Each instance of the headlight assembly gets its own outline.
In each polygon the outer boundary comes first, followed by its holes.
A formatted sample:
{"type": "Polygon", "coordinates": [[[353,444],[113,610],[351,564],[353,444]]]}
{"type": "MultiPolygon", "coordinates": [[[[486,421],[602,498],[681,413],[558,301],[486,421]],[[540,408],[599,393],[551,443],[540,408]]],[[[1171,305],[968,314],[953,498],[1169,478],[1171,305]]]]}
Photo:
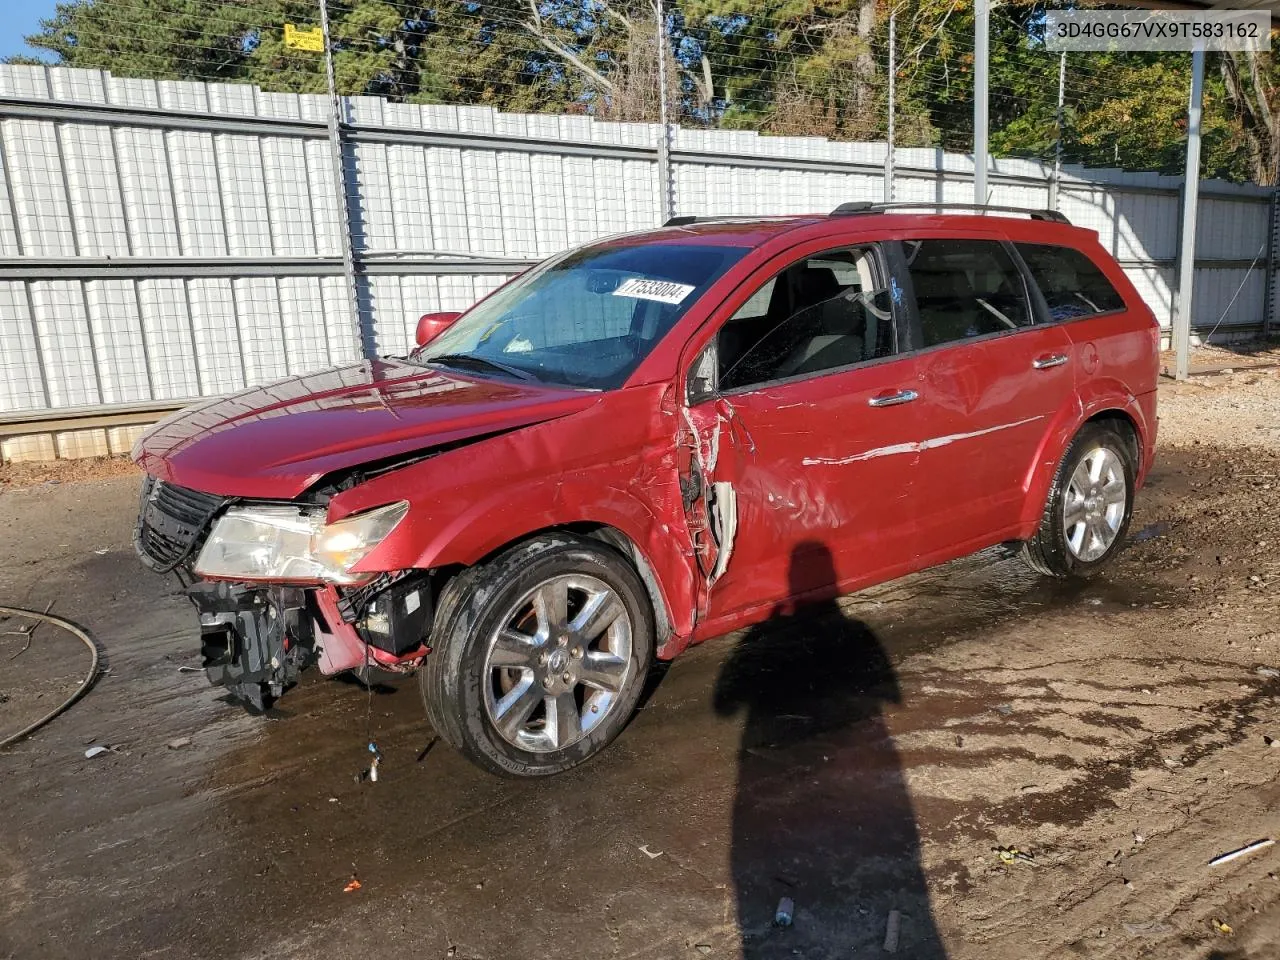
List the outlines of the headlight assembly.
{"type": "Polygon", "coordinates": [[[216,523],[196,561],[195,572],[206,577],[252,580],[320,580],[342,584],[364,580],[365,574],[353,574],[349,571],[387,537],[408,511],[408,502],[400,501],[327,524],[323,509],[283,505],[232,507],[216,523]]]}

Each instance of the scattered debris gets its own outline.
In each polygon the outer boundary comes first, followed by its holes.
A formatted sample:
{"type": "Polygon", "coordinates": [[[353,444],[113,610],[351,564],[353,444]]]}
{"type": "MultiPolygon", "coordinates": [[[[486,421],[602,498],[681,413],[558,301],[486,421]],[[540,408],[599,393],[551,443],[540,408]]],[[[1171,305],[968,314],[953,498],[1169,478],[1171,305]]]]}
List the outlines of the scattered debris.
{"type": "Polygon", "coordinates": [[[1019,861],[1035,864],[1034,855],[1012,846],[1001,846],[992,848],[997,854],[1002,862],[1006,864],[1012,864],[1019,861]]]}
{"type": "Polygon", "coordinates": [[[109,549],[105,548],[104,549],[100,549],[93,551],[95,555],[99,555],[99,556],[107,554],[109,551],[109,549]]]}
{"type": "Polygon", "coordinates": [[[183,665],[178,667],[178,671],[182,673],[192,673],[203,672],[201,668],[183,665]]]}
{"type": "Polygon", "coordinates": [[[1133,833],[1133,838],[1135,843],[1140,845],[1144,843],[1146,839],[1145,836],[1138,831],[1134,830],[1133,833]]]}
{"type": "MultiPolygon", "coordinates": [[[[31,639],[34,632],[38,627],[42,621],[37,619],[28,626],[14,631],[5,631],[5,635],[10,635],[25,636],[25,641],[21,649],[16,653],[9,657],[11,661],[16,659],[28,650],[31,644],[31,639]]],[[[43,612],[46,617],[53,606],[53,601],[50,601],[43,612]]]]}
{"type": "Polygon", "coordinates": [[[1275,842],[1273,839],[1262,839],[1246,846],[1221,855],[1209,861],[1209,867],[1221,865],[1250,854],[1273,846],[1275,842]]]}
{"type": "Polygon", "coordinates": [[[712,947],[708,944],[702,943],[694,944],[694,949],[699,953],[705,955],[711,954],[712,947]]]}
{"type": "Polygon", "coordinates": [[[86,759],[91,759],[109,752],[109,747],[98,745],[97,746],[93,746],[86,750],[84,755],[86,759]]]}
{"type": "Polygon", "coordinates": [[[188,736],[176,738],[167,742],[167,747],[170,749],[180,749],[189,745],[192,743],[192,738],[188,736]]]}
{"type": "Polygon", "coordinates": [[[794,913],[794,901],[789,897],[783,897],[779,902],[775,915],[774,922],[776,926],[783,927],[789,927],[792,925],[794,913]]]}
{"type": "Polygon", "coordinates": [[[1234,933],[1233,928],[1226,922],[1217,918],[1213,918],[1212,923],[1216,931],[1224,935],[1230,936],[1234,933]]]}
{"type": "Polygon", "coordinates": [[[888,915],[886,923],[886,931],[883,946],[883,950],[888,953],[895,953],[898,948],[900,935],[901,915],[897,909],[891,909],[888,915]]]}
{"type": "Polygon", "coordinates": [[[654,852],[649,849],[647,844],[638,846],[639,850],[652,860],[662,856],[664,852],[660,851],[654,852]]]}
{"type": "MultiPolygon", "coordinates": [[[[39,729],[72,705],[90,688],[99,675],[99,653],[91,637],[82,629],[61,618],[52,616],[47,612],[53,605],[52,600],[44,613],[22,608],[0,606],[0,616],[16,616],[53,624],[69,632],[83,643],[90,650],[91,660],[86,676],[69,696],[46,714],[17,732],[0,740],[0,749],[9,746],[39,729]]],[[[28,631],[27,638],[29,643],[30,635],[28,631]]],[[[35,631],[33,625],[29,631],[35,631]]]]}
{"type": "Polygon", "coordinates": [[[344,893],[348,893],[360,890],[362,886],[361,882],[357,878],[353,876],[351,880],[346,884],[343,890],[344,893]]]}

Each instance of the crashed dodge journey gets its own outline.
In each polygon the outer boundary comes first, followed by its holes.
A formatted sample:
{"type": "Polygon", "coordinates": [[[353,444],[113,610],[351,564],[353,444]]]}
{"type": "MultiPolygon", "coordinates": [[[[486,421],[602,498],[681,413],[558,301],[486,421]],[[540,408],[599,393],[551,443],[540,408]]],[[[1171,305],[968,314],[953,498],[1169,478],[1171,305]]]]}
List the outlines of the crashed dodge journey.
{"type": "Polygon", "coordinates": [[[1158,329],[1153,315],[1095,235],[1050,212],[968,208],[969,213],[850,202],[825,215],[749,219],[675,218],[662,229],[603,239],[554,257],[515,278],[464,313],[423,315],[413,352],[300,376],[194,406],[156,425],[133,450],[145,476],[135,537],[144,564],[179,577],[198,613],[208,677],[255,711],[269,708],[313,664],[323,673],[417,672],[431,725],[447,741],[487,771],[516,776],[552,775],[599,753],[629,721],[654,658],[672,659],[689,645],[768,618],[779,604],[834,597],[998,544],[1016,544],[1028,563],[1047,576],[1088,576],[1118,551],[1155,450],[1158,329]]]}

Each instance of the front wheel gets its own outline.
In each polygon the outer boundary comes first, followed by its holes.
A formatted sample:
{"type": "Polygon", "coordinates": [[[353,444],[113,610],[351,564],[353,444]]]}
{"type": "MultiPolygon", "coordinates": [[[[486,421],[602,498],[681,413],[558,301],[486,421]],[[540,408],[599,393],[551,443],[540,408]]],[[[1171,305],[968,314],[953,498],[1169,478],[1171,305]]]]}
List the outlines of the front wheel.
{"type": "Polygon", "coordinates": [[[1131,446],[1123,436],[1107,424],[1090,423],[1081,428],[1060,463],[1036,536],[1023,544],[1023,557],[1037,572],[1060,577],[1090,575],[1108,562],[1122,546],[1131,517],[1135,488],[1136,466],[1131,446]]]}
{"type": "Polygon", "coordinates": [[[435,648],[419,675],[429,718],[439,735],[483,769],[509,776],[546,776],[571,768],[598,753],[620,732],[634,712],[654,653],[654,616],[644,585],[630,563],[610,545],[569,535],[544,535],[516,546],[489,563],[462,573],[442,597],[433,634],[435,648]]]}

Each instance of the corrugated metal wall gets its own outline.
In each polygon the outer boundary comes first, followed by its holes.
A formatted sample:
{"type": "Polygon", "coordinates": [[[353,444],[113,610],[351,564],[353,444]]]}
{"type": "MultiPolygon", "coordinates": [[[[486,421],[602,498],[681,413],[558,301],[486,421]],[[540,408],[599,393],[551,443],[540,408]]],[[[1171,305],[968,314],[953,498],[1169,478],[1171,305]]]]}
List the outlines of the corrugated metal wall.
{"type": "MultiPolygon", "coordinates": [[[[366,96],[347,100],[344,154],[360,317],[352,319],[342,277],[340,192],[327,139],[324,97],[265,93],[251,86],[121,79],[104,72],[0,65],[0,418],[49,409],[115,407],[224,394],[244,386],[355,359],[362,353],[394,354],[409,349],[416,319],[424,311],[464,308],[531,262],[601,235],[654,226],[660,219],[657,125],[597,122],[583,116],[505,115],[487,108],[393,104],[366,96]]],[[[671,193],[679,214],[795,213],[829,210],[842,201],[883,198],[884,145],[679,129],[671,141],[671,193]]],[[[1167,325],[1174,279],[1180,179],[1069,166],[1063,173],[1059,207],[1073,222],[1096,229],[1167,325]]],[[[1270,192],[1257,187],[1205,182],[1197,242],[1195,324],[1228,330],[1253,328],[1261,321],[1267,281],[1270,192]]],[[[898,200],[971,200],[971,160],[933,150],[903,149],[894,154],[898,200]]],[[[990,177],[993,203],[1047,207],[1049,169],[1033,161],[999,160],[990,177]]],[[[5,440],[4,457],[70,455],[126,445],[134,430],[88,436],[48,436],[5,440]]]]}

